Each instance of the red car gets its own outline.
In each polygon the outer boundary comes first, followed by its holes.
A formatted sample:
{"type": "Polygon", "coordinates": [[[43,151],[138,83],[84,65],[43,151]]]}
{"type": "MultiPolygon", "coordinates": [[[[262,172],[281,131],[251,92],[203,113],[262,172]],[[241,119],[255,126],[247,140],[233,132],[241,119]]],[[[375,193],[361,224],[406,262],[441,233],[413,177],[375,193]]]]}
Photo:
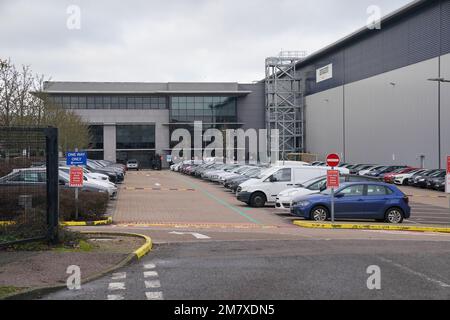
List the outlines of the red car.
{"type": "Polygon", "coordinates": [[[417,170],[417,168],[408,167],[406,168],[398,169],[390,173],[385,174],[383,178],[384,182],[386,183],[390,183],[390,184],[394,183],[395,177],[396,175],[405,174],[406,174],[415,170],[417,170]]]}

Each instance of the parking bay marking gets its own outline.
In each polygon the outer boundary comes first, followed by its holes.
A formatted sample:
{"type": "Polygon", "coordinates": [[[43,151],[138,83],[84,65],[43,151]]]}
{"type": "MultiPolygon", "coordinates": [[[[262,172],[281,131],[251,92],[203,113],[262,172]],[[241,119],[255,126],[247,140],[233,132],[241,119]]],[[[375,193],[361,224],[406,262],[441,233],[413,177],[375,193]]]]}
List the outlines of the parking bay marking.
{"type": "Polygon", "coordinates": [[[381,257],[379,257],[379,259],[396,267],[406,272],[428,281],[436,284],[442,287],[446,288],[450,288],[450,285],[444,282],[430,277],[417,271],[413,270],[408,267],[394,262],[394,261],[381,257]]]}
{"type": "Polygon", "coordinates": [[[191,235],[197,239],[203,240],[210,239],[211,239],[210,237],[199,233],[191,232],[183,232],[171,231],[173,232],[169,232],[169,234],[180,235],[191,235]]]}

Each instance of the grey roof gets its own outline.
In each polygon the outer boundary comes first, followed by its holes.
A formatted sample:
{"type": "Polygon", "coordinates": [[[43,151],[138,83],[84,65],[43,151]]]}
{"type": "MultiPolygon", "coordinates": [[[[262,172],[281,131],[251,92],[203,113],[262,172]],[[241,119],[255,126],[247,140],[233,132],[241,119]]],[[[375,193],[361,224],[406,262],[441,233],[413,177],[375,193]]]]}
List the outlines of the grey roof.
{"type": "Polygon", "coordinates": [[[45,82],[44,89],[45,93],[74,94],[78,93],[91,94],[149,94],[168,95],[185,94],[192,95],[196,94],[200,95],[211,94],[233,95],[240,96],[249,94],[253,91],[247,91],[239,90],[239,84],[227,82],[222,83],[212,82],[180,82],[160,83],[130,82],[52,82],[45,82]]]}

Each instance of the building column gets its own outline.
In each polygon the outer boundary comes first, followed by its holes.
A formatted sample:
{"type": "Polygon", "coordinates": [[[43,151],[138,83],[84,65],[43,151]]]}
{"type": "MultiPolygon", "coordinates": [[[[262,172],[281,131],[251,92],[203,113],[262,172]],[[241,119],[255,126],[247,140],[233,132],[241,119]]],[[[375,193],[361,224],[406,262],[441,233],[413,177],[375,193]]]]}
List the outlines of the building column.
{"type": "Polygon", "coordinates": [[[168,164],[166,160],[166,156],[168,153],[167,149],[168,150],[170,146],[170,133],[169,126],[165,125],[163,125],[160,123],[155,123],[155,145],[156,153],[162,156],[163,157],[162,162],[162,166],[166,168],[168,167],[168,164]]]}
{"type": "Polygon", "coordinates": [[[104,159],[108,161],[116,162],[116,124],[111,124],[107,123],[109,124],[104,124],[104,159]]]}

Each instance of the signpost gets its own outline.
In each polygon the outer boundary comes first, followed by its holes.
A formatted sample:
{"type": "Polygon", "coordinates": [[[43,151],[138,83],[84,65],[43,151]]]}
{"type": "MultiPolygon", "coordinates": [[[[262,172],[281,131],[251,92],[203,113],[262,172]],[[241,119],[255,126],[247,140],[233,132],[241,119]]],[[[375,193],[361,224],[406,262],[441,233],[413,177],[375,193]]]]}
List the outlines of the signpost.
{"type": "Polygon", "coordinates": [[[82,188],[84,179],[83,173],[83,169],[78,167],[71,167],[69,173],[70,178],[69,181],[69,187],[74,188],[75,188],[75,220],[78,220],[79,214],[79,209],[78,211],[79,203],[79,188],[82,188]]]}
{"type": "Polygon", "coordinates": [[[86,166],[87,164],[87,154],[84,152],[68,152],[66,158],[66,162],[67,166],[86,166]]]}
{"type": "Polygon", "coordinates": [[[79,188],[83,188],[84,177],[83,172],[83,168],[77,166],[87,166],[87,156],[86,152],[80,152],[76,151],[74,152],[68,152],[66,156],[66,162],[67,166],[70,166],[69,177],[70,175],[69,182],[69,187],[75,188],[75,219],[78,220],[79,212],[78,213],[79,201],[79,188]]]}
{"type": "Polygon", "coordinates": [[[336,168],[335,167],[339,166],[341,160],[340,159],[339,155],[335,154],[331,154],[327,156],[327,160],[326,161],[328,166],[332,168],[332,170],[328,170],[327,175],[327,187],[332,189],[331,190],[331,219],[333,224],[335,221],[335,194],[334,196],[335,189],[339,188],[340,176],[340,172],[337,170],[333,170],[336,168]]]}

